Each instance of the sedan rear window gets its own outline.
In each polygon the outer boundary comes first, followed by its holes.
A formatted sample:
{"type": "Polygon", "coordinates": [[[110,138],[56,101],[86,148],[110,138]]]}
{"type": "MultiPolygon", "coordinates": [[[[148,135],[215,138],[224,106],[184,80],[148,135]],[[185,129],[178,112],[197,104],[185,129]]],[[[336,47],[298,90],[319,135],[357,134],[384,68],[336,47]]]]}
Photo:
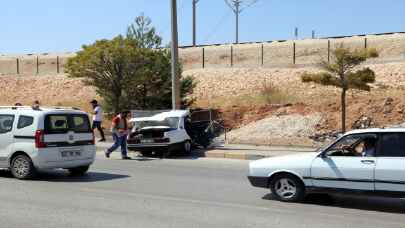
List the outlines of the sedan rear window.
{"type": "Polygon", "coordinates": [[[381,149],[379,155],[379,156],[384,157],[405,157],[405,133],[386,133],[382,135],[382,142],[381,149]]]}
{"type": "Polygon", "coordinates": [[[53,114],[51,115],[47,115],[45,119],[45,133],[51,134],[54,133],[65,133],[69,131],[73,131],[79,133],[84,133],[91,132],[90,123],[87,115],[79,114],[53,114]]]}

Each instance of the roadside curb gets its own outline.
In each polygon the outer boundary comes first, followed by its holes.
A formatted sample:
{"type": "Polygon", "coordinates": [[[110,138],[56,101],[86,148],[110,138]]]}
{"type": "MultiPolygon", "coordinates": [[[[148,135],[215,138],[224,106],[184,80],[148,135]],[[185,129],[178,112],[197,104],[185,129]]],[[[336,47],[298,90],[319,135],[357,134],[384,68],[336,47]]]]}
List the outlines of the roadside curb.
{"type": "MultiPolygon", "coordinates": [[[[196,154],[200,157],[215,158],[227,159],[248,160],[256,160],[268,157],[281,156],[296,153],[301,153],[314,152],[316,148],[300,147],[282,147],[278,146],[270,147],[258,147],[246,145],[226,145],[222,146],[214,147],[213,148],[206,150],[199,149],[195,150],[196,154]]],[[[112,143],[103,143],[96,146],[97,151],[104,151],[112,145],[112,143]]]]}

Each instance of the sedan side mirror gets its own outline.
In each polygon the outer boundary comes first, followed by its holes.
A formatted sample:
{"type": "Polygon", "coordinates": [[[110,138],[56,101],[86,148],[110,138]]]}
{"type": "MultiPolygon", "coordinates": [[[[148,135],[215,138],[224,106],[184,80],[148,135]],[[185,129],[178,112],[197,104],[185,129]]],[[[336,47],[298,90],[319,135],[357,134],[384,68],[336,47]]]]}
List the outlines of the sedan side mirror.
{"type": "Polygon", "coordinates": [[[320,154],[319,157],[322,158],[326,158],[329,156],[324,152],[320,154]]]}

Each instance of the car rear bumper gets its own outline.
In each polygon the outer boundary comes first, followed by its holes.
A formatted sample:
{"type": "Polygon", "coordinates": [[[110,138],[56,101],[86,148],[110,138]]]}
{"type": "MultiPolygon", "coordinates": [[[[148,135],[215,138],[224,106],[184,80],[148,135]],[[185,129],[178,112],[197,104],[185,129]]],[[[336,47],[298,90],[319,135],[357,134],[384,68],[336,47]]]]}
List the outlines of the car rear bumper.
{"type": "Polygon", "coordinates": [[[268,183],[269,185],[268,180],[269,180],[268,177],[251,176],[248,176],[248,178],[252,186],[257,187],[264,188],[268,188],[268,183]]]}
{"type": "Polygon", "coordinates": [[[31,155],[31,158],[35,167],[39,169],[66,168],[72,168],[82,166],[86,166],[92,164],[95,160],[96,153],[96,149],[94,145],[87,146],[78,147],[52,148],[48,148],[42,149],[31,155]],[[65,150],[80,151],[81,156],[66,157],[62,157],[60,149],[65,150]]]}
{"type": "Polygon", "coordinates": [[[163,150],[172,150],[181,149],[182,147],[183,142],[179,142],[181,143],[152,143],[134,144],[128,144],[127,146],[128,150],[135,151],[144,151],[163,150]]]}
{"type": "Polygon", "coordinates": [[[128,144],[127,146],[128,150],[135,151],[144,151],[161,150],[167,150],[170,146],[170,144],[156,143],[151,143],[149,144],[128,144]]]}
{"type": "Polygon", "coordinates": [[[90,165],[94,162],[94,158],[88,158],[86,159],[75,160],[67,161],[56,161],[40,162],[35,164],[35,161],[34,163],[35,168],[44,169],[63,168],[61,169],[67,168],[71,168],[90,165]]]}

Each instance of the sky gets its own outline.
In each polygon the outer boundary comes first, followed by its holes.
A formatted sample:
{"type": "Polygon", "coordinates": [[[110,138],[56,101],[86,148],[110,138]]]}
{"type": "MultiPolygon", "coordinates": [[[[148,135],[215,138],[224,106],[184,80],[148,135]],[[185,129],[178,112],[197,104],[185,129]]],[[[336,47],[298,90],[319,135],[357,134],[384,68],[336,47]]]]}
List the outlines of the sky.
{"type": "MultiPolygon", "coordinates": [[[[9,1],[3,0],[0,6],[0,54],[12,54],[78,51],[83,44],[90,44],[99,39],[109,39],[120,34],[125,34],[127,26],[133,22],[134,18],[142,13],[151,18],[158,32],[164,39],[166,45],[170,40],[170,0],[34,0],[9,1]]],[[[299,38],[309,38],[313,29],[317,37],[405,31],[405,0],[258,0],[255,4],[244,10],[240,16],[240,42],[277,40],[294,38],[294,28],[298,26],[299,38]]],[[[197,44],[224,43],[234,42],[235,37],[235,18],[233,13],[223,0],[199,0],[197,7],[197,44]]],[[[181,45],[192,45],[192,0],[177,0],[178,10],[179,41],[181,45]]],[[[247,2],[252,0],[243,0],[247,2]]]]}

